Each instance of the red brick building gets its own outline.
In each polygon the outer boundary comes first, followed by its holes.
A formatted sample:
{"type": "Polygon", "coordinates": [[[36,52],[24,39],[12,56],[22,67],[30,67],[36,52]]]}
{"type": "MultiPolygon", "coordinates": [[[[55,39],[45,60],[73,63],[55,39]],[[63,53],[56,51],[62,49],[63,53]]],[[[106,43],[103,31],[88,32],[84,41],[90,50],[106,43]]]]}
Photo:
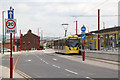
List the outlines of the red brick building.
{"type": "Polygon", "coordinates": [[[23,36],[21,33],[21,49],[23,50],[27,49],[25,50],[38,49],[38,47],[40,44],[40,37],[34,34],[33,34],[31,30],[30,30],[27,32],[28,33],[23,36]]]}

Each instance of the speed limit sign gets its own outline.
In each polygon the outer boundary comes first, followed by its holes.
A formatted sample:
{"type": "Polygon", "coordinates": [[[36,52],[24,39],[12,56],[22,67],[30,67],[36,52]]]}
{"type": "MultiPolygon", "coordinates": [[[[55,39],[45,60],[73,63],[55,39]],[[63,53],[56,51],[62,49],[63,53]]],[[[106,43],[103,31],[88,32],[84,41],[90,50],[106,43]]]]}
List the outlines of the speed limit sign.
{"type": "Polygon", "coordinates": [[[6,25],[5,29],[6,33],[17,33],[16,20],[17,19],[5,19],[6,23],[4,24],[6,25]]]}

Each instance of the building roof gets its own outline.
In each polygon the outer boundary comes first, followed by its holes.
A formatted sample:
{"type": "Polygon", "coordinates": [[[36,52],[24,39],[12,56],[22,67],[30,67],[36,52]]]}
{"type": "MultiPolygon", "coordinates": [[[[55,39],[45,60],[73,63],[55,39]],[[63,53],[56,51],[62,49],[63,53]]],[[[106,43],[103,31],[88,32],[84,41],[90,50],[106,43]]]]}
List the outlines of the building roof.
{"type": "MultiPolygon", "coordinates": [[[[105,33],[106,34],[111,34],[112,32],[117,33],[120,31],[120,26],[115,26],[117,27],[108,28],[99,30],[88,32],[90,33],[85,33],[86,36],[96,35],[94,34],[93,33],[99,34],[97,33],[101,34],[105,33]]],[[[80,38],[82,34],[78,34],[78,35],[80,38]]]]}
{"type": "Polygon", "coordinates": [[[32,30],[29,29],[27,33],[27,34],[23,35],[25,36],[22,35],[22,37],[26,36],[28,34],[31,34],[37,37],[39,37],[39,36],[32,33],[32,30]]]}
{"type": "Polygon", "coordinates": [[[115,27],[109,28],[98,30],[89,32],[92,33],[105,33],[109,32],[120,31],[120,26],[115,27]]]}

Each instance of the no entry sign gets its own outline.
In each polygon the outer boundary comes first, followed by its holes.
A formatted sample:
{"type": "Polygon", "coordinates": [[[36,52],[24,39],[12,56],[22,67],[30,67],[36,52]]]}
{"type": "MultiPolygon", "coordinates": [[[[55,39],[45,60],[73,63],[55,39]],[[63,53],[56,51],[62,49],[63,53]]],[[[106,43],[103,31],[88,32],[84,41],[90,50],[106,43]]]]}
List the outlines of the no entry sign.
{"type": "Polygon", "coordinates": [[[5,19],[6,23],[5,22],[6,28],[5,29],[6,33],[17,33],[16,20],[17,19],[5,19]]]}

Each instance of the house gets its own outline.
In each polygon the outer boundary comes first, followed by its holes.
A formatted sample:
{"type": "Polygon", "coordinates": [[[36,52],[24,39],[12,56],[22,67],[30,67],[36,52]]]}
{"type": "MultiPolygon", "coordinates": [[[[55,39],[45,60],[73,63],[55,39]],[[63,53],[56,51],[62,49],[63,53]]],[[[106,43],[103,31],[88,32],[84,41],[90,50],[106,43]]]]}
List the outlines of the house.
{"type": "Polygon", "coordinates": [[[35,49],[39,49],[40,43],[40,37],[34,34],[33,34],[31,30],[30,30],[27,32],[28,33],[23,36],[21,33],[21,50],[28,50],[35,49]]]}

